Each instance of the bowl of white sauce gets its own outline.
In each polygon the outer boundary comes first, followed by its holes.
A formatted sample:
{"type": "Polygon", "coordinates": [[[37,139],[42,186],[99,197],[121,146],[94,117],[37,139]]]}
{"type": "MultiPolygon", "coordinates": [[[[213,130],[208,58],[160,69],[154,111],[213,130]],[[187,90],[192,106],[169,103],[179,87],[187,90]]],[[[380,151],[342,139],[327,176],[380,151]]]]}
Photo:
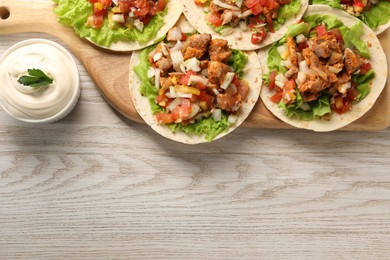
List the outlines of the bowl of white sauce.
{"type": "Polygon", "coordinates": [[[66,116],[76,105],[80,96],[80,91],[79,74],[76,63],[68,51],[60,45],[52,41],[44,39],[29,39],[18,43],[9,48],[0,58],[0,104],[3,109],[13,117],[24,122],[39,123],[47,123],[56,121],[66,116]]]}

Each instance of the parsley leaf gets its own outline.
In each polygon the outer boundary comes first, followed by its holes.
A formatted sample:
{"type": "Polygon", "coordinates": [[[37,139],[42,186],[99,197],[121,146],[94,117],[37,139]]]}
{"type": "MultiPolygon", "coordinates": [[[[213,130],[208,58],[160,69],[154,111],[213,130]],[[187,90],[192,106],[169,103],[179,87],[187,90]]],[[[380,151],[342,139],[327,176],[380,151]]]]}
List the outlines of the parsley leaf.
{"type": "Polygon", "coordinates": [[[28,69],[28,76],[21,76],[18,80],[19,83],[28,86],[33,87],[37,87],[46,86],[52,83],[53,81],[53,79],[47,76],[42,70],[38,69],[28,69]]]}

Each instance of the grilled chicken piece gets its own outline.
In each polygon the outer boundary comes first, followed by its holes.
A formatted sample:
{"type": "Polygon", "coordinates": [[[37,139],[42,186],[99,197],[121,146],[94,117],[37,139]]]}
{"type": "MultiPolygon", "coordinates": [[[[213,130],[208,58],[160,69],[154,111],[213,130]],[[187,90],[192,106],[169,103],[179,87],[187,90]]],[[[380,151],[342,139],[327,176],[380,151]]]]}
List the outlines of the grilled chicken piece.
{"type": "Polygon", "coordinates": [[[212,39],[209,48],[209,52],[210,60],[212,61],[216,61],[225,62],[231,57],[232,53],[232,52],[229,47],[227,41],[222,39],[212,39]]]}
{"type": "Polygon", "coordinates": [[[345,68],[348,74],[351,74],[360,68],[362,61],[361,57],[356,53],[350,49],[348,48],[347,47],[344,51],[344,60],[345,68]]]}
{"type": "Polygon", "coordinates": [[[223,81],[227,73],[231,71],[231,69],[229,66],[218,61],[211,61],[209,62],[208,71],[208,82],[217,87],[219,87],[223,81]]]}
{"type": "Polygon", "coordinates": [[[200,60],[202,57],[206,52],[211,40],[211,35],[209,34],[195,34],[190,37],[188,41],[190,43],[184,49],[183,47],[184,60],[186,60],[195,57],[200,60]]]}
{"type": "Polygon", "coordinates": [[[327,63],[330,65],[333,65],[337,63],[342,63],[343,59],[343,54],[340,52],[332,52],[331,57],[330,55],[329,59],[327,63]]]}
{"type": "Polygon", "coordinates": [[[321,95],[319,93],[303,92],[302,94],[301,92],[302,99],[306,102],[315,101],[313,100],[319,99],[317,98],[321,95]]]}
{"type": "Polygon", "coordinates": [[[317,76],[311,75],[307,81],[306,81],[301,85],[299,87],[300,92],[304,92],[317,93],[322,91],[330,86],[330,82],[327,81],[317,76]]]}
{"type": "Polygon", "coordinates": [[[242,104],[242,97],[238,93],[234,94],[228,93],[223,93],[225,94],[221,94],[217,95],[217,102],[219,107],[223,110],[231,112],[235,112],[239,110],[241,108],[242,104]]]}
{"type": "Polygon", "coordinates": [[[162,58],[155,63],[156,65],[160,70],[163,75],[167,73],[166,72],[172,67],[172,60],[164,57],[162,58]]]}

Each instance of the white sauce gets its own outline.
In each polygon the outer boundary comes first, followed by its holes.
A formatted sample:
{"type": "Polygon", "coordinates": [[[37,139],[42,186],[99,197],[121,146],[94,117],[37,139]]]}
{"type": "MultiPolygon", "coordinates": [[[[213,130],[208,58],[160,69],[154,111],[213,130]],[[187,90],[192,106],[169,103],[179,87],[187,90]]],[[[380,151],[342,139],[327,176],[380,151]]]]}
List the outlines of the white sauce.
{"type": "Polygon", "coordinates": [[[16,45],[3,55],[0,67],[0,100],[4,108],[12,115],[17,118],[27,120],[45,119],[54,116],[63,110],[71,101],[79,90],[78,82],[79,82],[77,69],[73,59],[63,48],[49,41],[41,40],[24,44],[16,45]],[[47,75],[53,79],[53,83],[47,86],[35,88],[17,83],[20,76],[27,75],[27,69],[41,69],[47,75]]]}

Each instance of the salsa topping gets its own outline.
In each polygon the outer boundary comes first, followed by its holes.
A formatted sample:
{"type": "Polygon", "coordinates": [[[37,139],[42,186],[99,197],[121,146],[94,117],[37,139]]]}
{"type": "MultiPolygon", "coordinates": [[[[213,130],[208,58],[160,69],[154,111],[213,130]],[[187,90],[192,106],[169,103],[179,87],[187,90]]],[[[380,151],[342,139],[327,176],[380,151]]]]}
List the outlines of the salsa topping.
{"type": "Polygon", "coordinates": [[[94,28],[101,28],[104,23],[104,18],[107,16],[110,28],[122,27],[131,29],[135,27],[138,31],[142,32],[144,28],[149,22],[152,17],[158,12],[163,11],[169,0],[88,0],[92,3],[93,13],[87,20],[87,26],[94,28]]]}
{"type": "Polygon", "coordinates": [[[266,37],[268,32],[275,32],[274,23],[278,16],[280,8],[284,5],[290,4],[291,0],[194,0],[196,4],[208,7],[209,12],[207,13],[206,18],[207,22],[215,27],[223,26],[227,25],[228,26],[220,31],[223,36],[232,33],[233,28],[231,27],[239,26],[242,31],[250,31],[252,36],[251,39],[252,44],[260,44],[266,37]]]}
{"type": "MultiPolygon", "coordinates": [[[[358,16],[364,11],[365,11],[369,10],[372,6],[373,5],[377,4],[380,0],[340,0],[340,6],[346,11],[352,15],[357,16],[358,16]]],[[[384,0],[389,2],[390,2],[390,0],[384,0]]]]}
{"type": "Polygon", "coordinates": [[[156,121],[163,124],[179,123],[184,125],[193,123],[203,118],[212,118],[216,121],[220,121],[223,115],[229,115],[229,122],[234,123],[237,114],[240,110],[249,93],[249,84],[244,80],[240,79],[239,75],[228,65],[228,61],[232,59],[232,51],[228,46],[228,41],[220,39],[212,39],[211,34],[195,34],[188,37],[183,33],[179,27],[174,27],[167,33],[167,42],[161,42],[149,53],[148,58],[151,66],[148,72],[148,76],[158,90],[158,95],[154,102],[165,111],[156,113],[156,121]]]}
{"type": "Polygon", "coordinates": [[[295,37],[288,36],[286,43],[277,47],[277,51],[282,59],[282,66],[286,68],[286,73],[277,73],[275,70],[270,73],[268,88],[273,90],[275,94],[269,98],[275,103],[283,102],[287,106],[296,104],[302,102],[300,108],[304,110],[310,110],[310,102],[319,100],[324,97],[329,97],[331,110],[340,114],[350,111],[353,103],[357,101],[359,93],[357,89],[357,83],[353,80],[358,75],[363,75],[369,72],[371,68],[370,62],[356,51],[346,47],[344,41],[341,31],[337,28],[329,30],[323,25],[319,25],[311,30],[310,34],[312,37],[307,38],[304,34],[300,34],[295,37]]]}

